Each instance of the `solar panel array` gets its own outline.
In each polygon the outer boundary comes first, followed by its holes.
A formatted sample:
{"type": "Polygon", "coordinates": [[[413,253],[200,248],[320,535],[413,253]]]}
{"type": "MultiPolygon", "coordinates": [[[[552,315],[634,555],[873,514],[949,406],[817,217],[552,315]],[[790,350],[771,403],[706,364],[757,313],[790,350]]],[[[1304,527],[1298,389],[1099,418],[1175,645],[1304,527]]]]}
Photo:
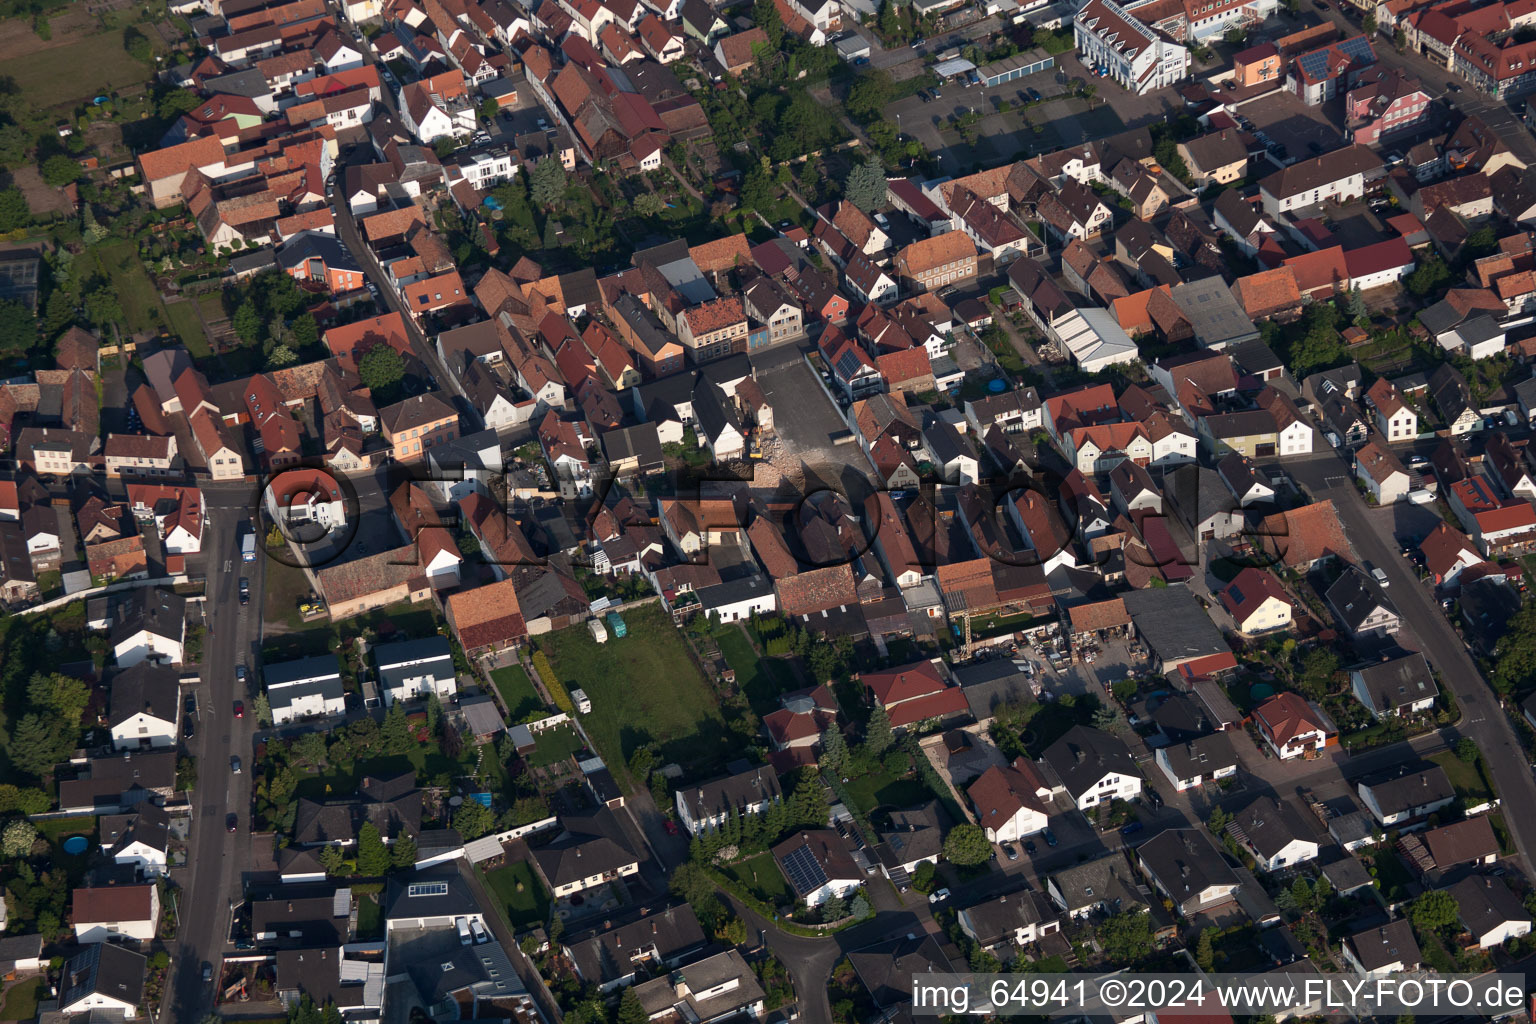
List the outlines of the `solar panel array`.
{"type": "Polygon", "coordinates": [[[434,882],[430,883],[416,883],[409,885],[407,893],[408,897],[429,896],[440,896],[448,894],[448,886],[446,882],[434,882]]]}
{"type": "Polygon", "coordinates": [[[828,882],[826,874],[808,846],[801,846],[785,856],[783,860],[783,866],[797,892],[805,894],[814,892],[828,882]]]}
{"type": "Polygon", "coordinates": [[[1336,50],[1355,63],[1374,63],[1374,53],[1368,40],[1361,36],[1356,36],[1342,41],[1329,47],[1303,55],[1297,59],[1298,68],[1307,76],[1315,80],[1328,77],[1330,57],[1336,50]]]}
{"type": "Polygon", "coordinates": [[[850,380],[858,373],[861,363],[854,351],[850,348],[837,360],[836,371],[844,380],[850,380]]]}

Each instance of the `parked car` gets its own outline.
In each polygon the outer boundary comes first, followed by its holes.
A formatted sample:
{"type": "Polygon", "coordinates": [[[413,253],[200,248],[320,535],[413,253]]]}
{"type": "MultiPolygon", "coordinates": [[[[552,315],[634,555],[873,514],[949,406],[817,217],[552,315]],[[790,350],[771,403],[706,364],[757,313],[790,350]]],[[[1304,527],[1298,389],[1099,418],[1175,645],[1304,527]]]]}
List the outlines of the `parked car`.
{"type": "Polygon", "coordinates": [[[230,760],[232,774],[241,774],[242,768],[240,758],[237,756],[232,756],[230,760]]]}
{"type": "Polygon", "coordinates": [[[192,739],[195,733],[194,724],[194,719],[189,716],[183,718],[182,731],[182,738],[188,740],[192,739]]]}
{"type": "Polygon", "coordinates": [[[185,714],[189,716],[195,716],[198,710],[197,703],[197,698],[195,693],[189,693],[184,698],[183,705],[185,714]]]}
{"type": "Polygon", "coordinates": [[[1024,845],[1025,851],[1032,856],[1036,853],[1037,847],[1033,840],[1025,840],[1024,845]]]}
{"type": "Polygon", "coordinates": [[[1143,823],[1139,820],[1135,820],[1124,826],[1120,830],[1121,836],[1131,836],[1141,831],[1144,827],[1143,823]]]}
{"type": "Polygon", "coordinates": [[[1384,588],[1389,586],[1389,580],[1383,569],[1379,567],[1372,567],[1370,570],[1370,576],[1378,585],[1384,588]]]}
{"type": "Polygon", "coordinates": [[[226,828],[229,833],[233,833],[237,831],[238,827],[238,815],[232,812],[226,815],[226,828]]]}
{"type": "Polygon", "coordinates": [[[1035,88],[1032,87],[1027,90],[1030,100],[1037,103],[1043,101],[1043,95],[1035,88]]]}
{"type": "Polygon", "coordinates": [[[235,668],[235,676],[238,683],[244,684],[247,678],[246,667],[242,664],[237,664],[235,668]]]}
{"type": "Polygon", "coordinates": [[[1054,847],[1058,845],[1059,840],[1051,829],[1047,828],[1042,833],[1044,839],[1049,847],[1054,847]]]}
{"type": "Polygon", "coordinates": [[[1016,861],[1019,856],[1017,848],[1011,844],[1003,843],[1002,848],[1006,856],[1009,861],[1016,861]]]}
{"type": "Polygon", "coordinates": [[[211,963],[205,961],[202,966],[202,979],[205,983],[211,981],[213,972],[211,963]]]}
{"type": "Polygon", "coordinates": [[[239,580],[239,600],[241,605],[248,605],[249,601],[249,579],[242,576],[239,580]]]}
{"type": "Polygon", "coordinates": [[[939,889],[928,896],[930,904],[938,904],[949,898],[951,894],[947,887],[939,889]]]}
{"type": "Polygon", "coordinates": [[[236,700],[233,705],[234,717],[237,719],[243,719],[244,711],[243,701],[236,700]]]}

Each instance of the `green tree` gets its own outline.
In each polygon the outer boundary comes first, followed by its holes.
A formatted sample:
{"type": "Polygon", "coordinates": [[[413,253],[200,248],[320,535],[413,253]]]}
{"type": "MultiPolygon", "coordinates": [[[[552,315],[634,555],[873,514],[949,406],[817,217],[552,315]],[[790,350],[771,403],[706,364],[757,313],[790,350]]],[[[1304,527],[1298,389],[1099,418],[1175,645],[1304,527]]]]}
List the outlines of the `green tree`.
{"type": "Polygon", "coordinates": [[[11,124],[0,127],[0,165],[8,169],[13,169],[24,163],[33,145],[33,138],[20,125],[11,124]]]}
{"type": "Polygon", "coordinates": [[[295,364],[298,360],[298,354],[287,344],[278,344],[273,346],[267,357],[268,368],[277,369],[295,364]]]}
{"type": "Polygon", "coordinates": [[[1328,695],[1332,687],[1334,677],[1339,668],[1339,657],[1329,648],[1319,647],[1307,653],[1302,662],[1302,669],[1297,681],[1297,685],[1302,694],[1312,700],[1321,700],[1328,695]]]}
{"type": "Polygon", "coordinates": [[[861,122],[869,122],[879,118],[894,96],[894,84],[889,74],[881,69],[858,75],[850,88],[844,106],[850,115],[861,122]]]}
{"type": "Polygon", "coordinates": [[[403,706],[397,701],[392,704],[385,716],[381,732],[381,737],[384,750],[387,754],[397,756],[406,754],[413,748],[414,742],[403,706]]]}
{"type": "Polygon", "coordinates": [[[390,848],[391,865],[396,869],[408,869],[413,867],[418,853],[418,848],[414,838],[407,834],[402,833],[395,841],[390,848]]]}
{"type": "Polygon", "coordinates": [[[123,31],[123,45],[126,52],[134,59],[146,64],[151,62],[154,57],[153,50],[149,39],[138,29],[131,25],[123,31]]]}
{"type": "Polygon", "coordinates": [[[823,769],[839,775],[845,770],[848,760],[848,751],[846,742],[835,722],[825,732],[822,739],[823,751],[818,762],[823,769]]]}
{"type": "Polygon", "coordinates": [[[117,293],[112,289],[104,287],[92,290],[84,299],[84,306],[87,319],[94,325],[100,328],[112,323],[119,323],[123,321],[124,315],[117,293]]]}
{"type": "Polygon", "coordinates": [[[237,336],[246,344],[253,344],[261,339],[263,328],[262,320],[254,302],[248,298],[236,310],[231,319],[231,325],[237,336]]]}
{"type": "Polygon", "coordinates": [[[383,841],[379,829],[371,822],[366,822],[359,828],[356,860],[358,874],[367,877],[376,877],[384,875],[388,871],[391,862],[390,853],[383,841]]]}
{"type": "Polygon", "coordinates": [[[1372,11],[1366,14],[1362,21],[1362,26],[1364,33],[1367,37],[1371,37],[1376,34],[1378,26],[1378,21],[1375,13],[1372,11]]]}
{"type": "Polygon", "coordinates": [[[782,19],[773,0],[755,0],[753,7],[752,17],[755,26],[762,29],[767,36],[771,49],[777,51],[782,47],[784,32],[782,19]]]}
{"type": "Polygon", "coordinates": [[[271,726],[271,714],[269,701],[265,693],[258,693],[254,701],[254,712],[258,725],[264,726],[271,726]]]}
{"type": "Polygon", "coordinates": [[[949,861],[959,866],[973,866],[986,862],[992,853],[991,845],[982,829],[978,826],[971,824],[963,824],[953,827],[943,841],[943,855],[949,861]]]}
{"type": "Polygon", "coordinates": [[[54,188],[61,188],[77,180],[80,176],[81,168],[78,161],[66,155],[56,154],[43,162],[40,171],[45,183],[54,188]]]}
{"type": "Polygon", "coordinates": [[[385,391],[397,384],[404,376],[405,366],[401,354],[388,344],[376,344],[365,353],[358,361],[358,374],[363,385],[375,391],[385,391]]]}
{"type": "Polygon", "coordinates": [[[468,800],[455,811],[452,820],[453,826],[466,841],[477,839],[491,832],[495,826],[495,817],[491,810],[477,801],[468,800]]]}
{"type": "Polygon", "coordinates": [[[1309,879],[1303,875],[1296,878],[1291,887],[1291,892],[1296,901],[1298,907],[1304,911],[1310,911],[1316,908],[1315,892],[1309,879]]]}
{"type": "Polygon", "coordinates": [[[26,226],[31,223],[32,215],[23,193],[17,187],[0,188],[0,232],[9,232],[26,226]]]}
{"type": "Polygon", "coordinates": [[[23,857],[30,853],[38,837],[37,830],[27,818],[15,818],[6,824],[3,833],[0,833],[0,853],[9,858],[23,857]]]}
{"type": "Polygon", "coordinates": [[[40,777],[49,773],[74,748],[71,740],[68,749],[62,749],[57,721],[36,713],[29,713],[22,717],[11,734],[9,752],[14,765],[29,774],[40,777]]]}
{"type": "Polygon", "coordinates": [[[1201,931],[1195,953],[1195,958],[1197,963],[1203,971],[1210,972],[1214,967],[1214,951],[1212,939],[1213,928],[1207,927],[1201,931]]]}
{"type": "Polygon", "coordinates": [[[37,324],[32,312],[21,302],[10,300],[0,300],[0,354],[15,356],[23,354],[33,347],[37,340],[37,324]]]}
{"type": "Polygon", "coordinates": [[[293,343],[302,349],[317,344],[320,337],[319,325],[312,314],[306,313],[293,320],[290,331],[293,343]]]}
{"type": "Polygon", "coordinates": [[[893,746],[895,740],[888,714],[882,704],[876,703],[866,724],[865,731],[864,750],[877,757],[881,756],[893,746]]]}
{"type": "Polygon", "coordinates": [[[1423,298],[1437,291],[1451,280],[1451,272],[1444,262],[1437,256],[1433,256],[1428,259],[1420,262],[1417,268],[1406,279],[1408,289],[1416,297],[1423,298]]]}
{"type": "Polygon", "coordinates": [[[1469,737],[1462,737],[1457,743],[1454,749],[1457,758],[1465,763],[1472,764],[1478,760],[1480,752],[1475,741],[1469,737]]]}
{"type": "Polygon", "coordinates": [[[554,157],[546,157],[535,164],[530,173],[530,195],[536,205],[547,210],[558,208],[562,203],[567,184],[567,176],[564,166],[554,157]]]}
{"type": "Polygon", "coordinates": [[[1433,932],[1448,928],[1457,922],[1459,915],[1458,905],[1450,892],[1443,890],[1432,890],[1423,894],[1411,904],[1409,916],[1414,926],[1422,931],[1433,932]]]}
{"type": "Polygon", "coordinates": [[[318,767],[324,764],[327,758],[327,748],[324,735],[318,732],[306,732],[295,740],[292,749],[293,756],[299,760],[313,766],[318,767]]]}
{"type": "Polygon", "coordinates": [[[851,169],[844,183],[844,194],[846,199],[865,212],[871,212],[885,205],[886,181],[884,169],[877,157],[872,157],[851,169]]]}
{"type": "Polygon", "coordinates": [[[318,858],[328,874],[337,876],[341,871],[344,860],[344,854],[340,847],[328,844],[321,849],[318,858]]]}
{"type": "Polygon", "coordinates": [[[632,205],[633,211],[637,216],[649,218],[661,215],[666,208],[666,202],[659,194],[647,191],[636,197],[632,205]]]}
{"type": "Polygon", "coordinates": [[[617,1024],[647,1024],[649,1017],[648,1012],[642,1004],[633,986],[625,986],[617,1010],[615,1020],[617,1024]]]}
{"type": "Polygon", "coordinates": [[[1119,914],[1109,918],[1099,927],[1098,934],[1099,941],[1109,961],[1117,966],[1131,964],[1151,954],[1154,948],[1149,915],[1144,911],[1119,914]]]}
{"type": "Polygon", "coordinates": [[[492,97],[486,97],[481,103],[478,110],[479,116],[484,119],[489,121],[494,119],[498,113],[500,108],[496,99],[492,97]]]}

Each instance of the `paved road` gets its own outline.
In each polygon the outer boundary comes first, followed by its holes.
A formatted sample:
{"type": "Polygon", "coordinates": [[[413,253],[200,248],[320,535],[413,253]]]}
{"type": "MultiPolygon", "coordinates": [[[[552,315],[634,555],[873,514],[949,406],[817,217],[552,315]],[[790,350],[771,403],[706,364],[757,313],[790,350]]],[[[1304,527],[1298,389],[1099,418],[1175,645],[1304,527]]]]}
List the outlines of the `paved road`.
{"type": "MultiPolygon", "coordinates": [[[[1349,479],[1347,463],[1331,450],[1325,454],[1289,463],[1294,478],[1317,500],[1332,499],[1350,541],[1359,557],[1381,567],[1389,577],[1391,598],[1417,638],[1424,654],[1440,675],[1441,682],[1454,693],[1464,716],[1455,734],[1472,738],[1483,754],[1502,802],[1513,808],[1536,808],[1536,780],[1496,695],[1487,684],[1463,642],[1443,614],[1431,591],[1417,581],[1416,574],[1399,553],[1399,545],[1386,518],[1370,516],[1368,507],[1349,479]]],[[[1506,818],[1522,857],[1524,873],[1531,875],[1530,851],[1536,850],[1536,815],[1508,814],[1506,818]]]]}
{"type": "Polygon", "coordinates": [[[250,826],[252,739],[256,726],[254,714],[235,720],[232,712],[234,699],[250,702],[255,693],[265,559],[242,565],[238,542],[250,509],[250,485],[203,485],[209,520],[201,559],[207,579],[205,613],[210,633],[205,640],[198,692],[199,716],[191,752],[198,758],[198,786],[192,795],[193,817],[187,867],[176,872],[181,888],[180,924],[162,1022],[197,1021],[214,1009],[215,987],[201,980],[202,963],[211,963],[217,974],[226,946],[233,902],[239,899],[251,861],[250,826]],[[238,603],[238,580],[242,574],[250,578],[250,605],[238,603]],[[244,662],[249,673],[247,688],[238,693],[233,666],[244,662]],[[231,835],[224,826],[227,813],[239,815],[239,830],[231,835]],[[241,757],[243,774],[231,774],[230,756],[241,757]]]}

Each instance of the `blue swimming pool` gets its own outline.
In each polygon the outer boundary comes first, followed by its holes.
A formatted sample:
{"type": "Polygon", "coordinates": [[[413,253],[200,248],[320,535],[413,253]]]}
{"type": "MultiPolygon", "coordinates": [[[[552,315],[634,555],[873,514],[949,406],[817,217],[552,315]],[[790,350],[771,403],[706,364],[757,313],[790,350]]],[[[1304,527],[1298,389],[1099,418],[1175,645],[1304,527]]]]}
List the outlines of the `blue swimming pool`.
{"type": "Polygon", "coordinates": [[[62,846],[64,852],[73,855],[83,854],[89,848],[89,841],[87,837],[79,835],[69,837],[63,841],[62,846]]]}

